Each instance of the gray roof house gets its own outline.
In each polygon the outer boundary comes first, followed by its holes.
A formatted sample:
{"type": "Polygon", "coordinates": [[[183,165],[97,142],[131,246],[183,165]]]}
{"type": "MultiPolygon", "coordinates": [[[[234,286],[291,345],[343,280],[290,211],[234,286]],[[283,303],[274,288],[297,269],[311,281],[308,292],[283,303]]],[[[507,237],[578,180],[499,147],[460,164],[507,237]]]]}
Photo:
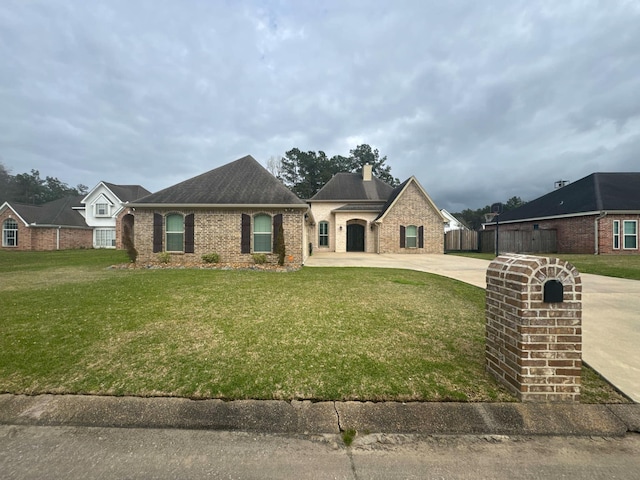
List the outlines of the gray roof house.
{"type": "Polygon", "coordinates": [[[81,207],[82,196],[70,196],[40,205],[30,205],[11,202],[6,202],[0,206],[0,225],[2,229],[2,249],[13,250],[57,250],[75,248],[91,248],[92,228],[87,225],[84,218],[74,207],[81,207]]]}
{"type": "Polygon", "coordinates": [[[280,225],[284,233],[287,264],[302,264],[308,253],[306,238],[309,206],[288,189],[251,156],[247,156],[126,204],[120,219],[123,225],[129,225],[139,260],[152,260],[161,252],[170,253],[173,262],[199,262],[203,254],[217,253],[222,263],[251,263],[253,254],[264,254],[271,262],[275,261],[275,248],[280,225]]]}
{"type": "Polygon", "coordinates": [[[2,230],[2,249],[13,250],[57,250],[77,248],[116,248],[116,218],[122,208],[122,203],[151,193],[139,185],[118,185],[102,181],[86,195],[66,197],[40,205],[30,205],[11,202],[6,202],[0,206],[0,226],[2,230]]]}
{"type": "Polygon", "coordinates": [[[331,252],[410,253],[444,253],[444,239],[443,228],[446,221],[432,200],[414,176],[410,177],[395,189],[374,176],[370,165],[365,165],[361,173],[340,173],[335,175],[309,202],[315,224],[309,235],[314,249],[331,252]]]}
{"type": "MultiPolygon", "coordinates": [[[[500,231],[514,230],[535,232],[541,230],[552,230],[556,232],[556,253],[597,254],[640,254],[638,238],[638,224],[640,220],[640,172],[628,172],[626,173],[594,173],[554,190],[515,209],[504,213],[499,216],[500,231]]],[[[495,223],[487,223],[484,228],[495,229],[495,223]]]]}

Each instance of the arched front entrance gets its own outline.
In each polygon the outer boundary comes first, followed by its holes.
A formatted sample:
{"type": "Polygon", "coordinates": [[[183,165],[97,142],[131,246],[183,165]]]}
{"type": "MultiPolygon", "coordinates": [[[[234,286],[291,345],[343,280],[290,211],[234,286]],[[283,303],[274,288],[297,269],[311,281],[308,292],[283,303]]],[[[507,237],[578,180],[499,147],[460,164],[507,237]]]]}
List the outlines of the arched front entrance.
{"type": "Polygon", "coordinates": [[[347,225],[347,252],[365,252],[365,229],[364,225],[357,223],[351,223],[347,225]]]}

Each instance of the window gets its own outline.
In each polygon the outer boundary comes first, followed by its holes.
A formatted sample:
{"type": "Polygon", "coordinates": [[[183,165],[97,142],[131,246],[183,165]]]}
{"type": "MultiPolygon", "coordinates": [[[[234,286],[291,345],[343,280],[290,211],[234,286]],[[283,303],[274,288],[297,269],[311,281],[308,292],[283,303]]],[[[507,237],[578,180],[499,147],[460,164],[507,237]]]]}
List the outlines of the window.
{"type": "Polygon", "coordinates": [[[623,249],[638,249],[637,234],[637,220],[629,221],[625,220],[623,223],[623,249]]]}
{"type": "Polygon", "coordinates": [[[184,219],[182,215],[178,214],[171,214],[166,216],[166,251],[173,252],[182,252],[184,249],[184,219]]]}
{"type": "Polygon", "coordinates": [[[406,237],[405,242],[406,248],[417,248],[417,227],[412,225],[411,226],[407,226],[405,232],[406,237]]]}
{"type": "Polygon", "coordinates": [[[620,247],[620,221],[618,220],[614,220],[613,223],[613,249],[619,249],[620,247]]]}
{"type": "Polygon", "coordinates": [[[328,222],[322,220],[319,224],[319,246],[322,247],[328,247],[329,245],[329,226],[328,222]]]}
{"type": "Polygon", "coordinates": [[[254,247],[252,251],[262,253],[271,253],[271,216],[264,214],[254,216],[254,247]]]}
{"type": "Polygon", "coordinates": [[[95,248],[112,248],[116,246],[116,240],[115,229],[95,229],[94,233],[95,237],[94,244],[95,248]]]}
{"type": "Polygon", "coordinates": [[[3,222],[2,237],[2,243],[3,247],[18,247],[18,223],[12,219],[8,219],[3,222]]]}
{"type": "Polygon", "coordinates": [[[107,203],[96,203],[95,206],[95,215],[98,216],[109,216],[110,212],[109,211],[109,204],[107,203]]]}

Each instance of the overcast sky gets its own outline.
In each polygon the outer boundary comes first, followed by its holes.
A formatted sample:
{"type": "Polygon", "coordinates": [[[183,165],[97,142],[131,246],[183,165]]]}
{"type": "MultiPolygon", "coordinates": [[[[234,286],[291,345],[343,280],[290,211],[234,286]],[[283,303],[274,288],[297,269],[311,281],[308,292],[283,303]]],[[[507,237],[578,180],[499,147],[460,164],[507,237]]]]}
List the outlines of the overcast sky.
{"type": "Polygon", "coordinates": [[[414,174],[439,207],[455,212],[519,196],[528,201],[550,191],[556,179],[575,181],[593,172],[640,171],[640,1],[611,0],[593,1],[550,0],[279,1],[201,0],[1,0],[0,5],[0,160],[13,175],[38,169],[42,177],[53,176],[72,186],[81,183],[91,188],[101,180],[121,184],[140,184],[153,192],[249,154],[262,163],[293,148],[345,155],[362,142],[378,149],[401,182],[414,174]]]}

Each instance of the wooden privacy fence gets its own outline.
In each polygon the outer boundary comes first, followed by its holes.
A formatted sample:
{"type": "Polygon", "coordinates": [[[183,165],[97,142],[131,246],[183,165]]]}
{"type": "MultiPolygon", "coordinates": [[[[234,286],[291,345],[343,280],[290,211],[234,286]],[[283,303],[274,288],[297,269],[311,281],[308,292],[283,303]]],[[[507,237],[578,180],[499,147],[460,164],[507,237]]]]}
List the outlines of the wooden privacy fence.
{"type": "MultiPolygon", "coordinates": [[[[553,253],[557,252],[557,234],[556,230],[532,230],[524,231],[506,230],[508,231],[499,230],[499,253],[553,253]]],[[[479,250],[484,253],[495,252],[495,230],[485,230],[480,233],[480,240],[479,250]]]]}
{"type": "Polygon", "coordinates": [[[478,232],[469,230],[452,230],[445,233],[445,251],[478,251],[478,232]]]}

